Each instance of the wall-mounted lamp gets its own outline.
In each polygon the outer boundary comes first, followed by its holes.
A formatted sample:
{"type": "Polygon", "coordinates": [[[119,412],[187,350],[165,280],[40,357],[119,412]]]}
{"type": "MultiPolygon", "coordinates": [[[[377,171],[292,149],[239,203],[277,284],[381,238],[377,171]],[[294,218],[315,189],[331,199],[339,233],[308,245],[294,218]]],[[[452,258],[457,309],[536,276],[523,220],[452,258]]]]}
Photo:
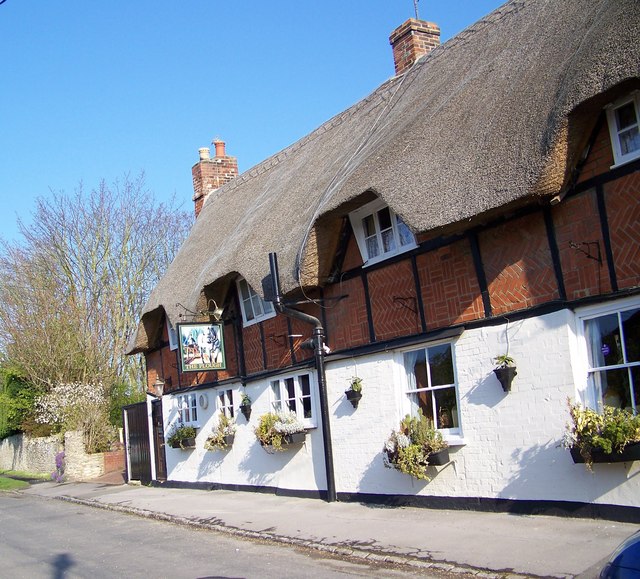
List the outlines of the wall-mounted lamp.
{"type": "Polygon", "coordinates": [[[160,398],[163,396],[165,386],[171,386],[171,379],[170,377],[163,380],[158,377],[155,382],[153,386],[157,397],[160,398]]]}
{"type": "Polygon", "coordinates": [[[220,321],[222,317],[224,310],[223,308],[219,307],[214,299],[209,299],[207,303],[207,311],[201,311],[200,314],[204,316],[212,316],[216,321],[220,321]],[[210,306],[213,301],[214,309],[210,309],[210,306]]]}

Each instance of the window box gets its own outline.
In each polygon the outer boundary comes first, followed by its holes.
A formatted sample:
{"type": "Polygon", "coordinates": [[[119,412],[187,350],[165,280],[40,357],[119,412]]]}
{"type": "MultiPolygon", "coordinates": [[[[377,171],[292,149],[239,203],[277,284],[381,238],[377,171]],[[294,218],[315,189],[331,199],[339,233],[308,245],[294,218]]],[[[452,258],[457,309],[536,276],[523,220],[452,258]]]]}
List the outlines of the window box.
{"type": "Polygon", "coordinates": [[[173,448],[179,448],[183,450],[187,450],[194,449],[196,445],[195,437],[188,437],[190,438],[185,438],[178,441],[172,441],[169,445],[173,448]]]}
{"type": "Polygon", "coordinates": [[[295,414],[291,412],[285,413],[274,413],[270,412],[262,415],[254,431],[258,440],[265,450],[270,453],[284,450],[284,446],[304,443],[306,438],[306,432],[304,424],[298,420],[295,414]]]}
{"type": "Polygon", "coordinates": [[[442,466],[448,464],[450,461],[449,448],[444,449],[437,452],[431,453],[428,458],[428,464],[434,466],[442,466]]]}
{"type": "MultiPolygon", "coordinates": [[[[640,459],[640,443],[633,443],[626,446],[622,452],[618,452],[606,453],[602,450],[594,449],[591,452],[591,459],[592,463],[614,463],[635,461],[640,459]]],[[[569,448],[574,463],[581,464],[586,462],[584,457],[580,454],[580,449],[576,447],[569,448]]]]}

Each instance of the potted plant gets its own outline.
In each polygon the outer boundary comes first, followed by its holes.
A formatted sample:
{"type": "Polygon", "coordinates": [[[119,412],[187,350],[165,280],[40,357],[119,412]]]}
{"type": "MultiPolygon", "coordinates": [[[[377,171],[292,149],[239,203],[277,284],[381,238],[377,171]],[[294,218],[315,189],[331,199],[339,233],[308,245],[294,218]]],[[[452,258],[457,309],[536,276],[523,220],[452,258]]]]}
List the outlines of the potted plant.
{"type": "Polygon", "coordinates": [[[240,411],[248,422],[251,414],[251,406],[252,402],[250,398],[246,393],[242,393],[242,397],[240,407],[240,411]]]}
{"type": "Polygon", "coordinates": [[[514,359],[507,354],[503,354],[495,358],[496,368],[494,368],[494,372],[502,386],[503,390],[506,392],[510,392],[512,382],[517,373],[514,359]]]}
{"type": "Polygon", "coordinates": [[[232,446],[235,437],[236,427],[234,418],[230,418],[224,414],[221,414],[216,425],[209,436],[207,438],[204,444],[205,449],[210,451],[225,450],[232,446]]]}
{"type": "Polygon", "coordinates": [[[349,387],[345,392],[347,399],[350,401],[354,408],[357,408],[360,400],[362,397],[362,378],[358,377],[353,377],[350,382],[349,387]]]}
{"type": "Polygon", "coordinates": [[[190,449],[195,447],[195,443],[196,431],[195,427],[176,423],[170,432],[167,438],[167,444],[173,448],[190,449]]]}
{"type": "Polygon", "coordinates": [[[420,410],[417,418],[406,415],[401,422],[400,427],[397,431],[393,431],[384,446],[383,453],[385,465],[390,468],[395,468],[418,479],[430,481],[427,471],[429,466],[440,466],[449,462],[448,443],[443,439],[442,435],[424,415],[420,410]]]}
{"type": "Polygon", "coordinates": [[[640,460],[640,415],[634,415],[629,411],[605,405],[602,413],[583,407],[579,403],[572,404],[569,399],[568,404],[571,421],[567,424],[563,444],[570,452],[574,463],[585,463],[586,467],[591,471],[593,463],[622,462],[640,460]]]}
{"type": "Polygon", "coordinates": [[[294,412],[280,412],[276,413],[270,412],[262,415],[254,431],[260,443],[265,449],[277,451],[283,450],[283,445],[301,443],[305,441],[306,433],[305,426],[297,417],[294,412]]]}

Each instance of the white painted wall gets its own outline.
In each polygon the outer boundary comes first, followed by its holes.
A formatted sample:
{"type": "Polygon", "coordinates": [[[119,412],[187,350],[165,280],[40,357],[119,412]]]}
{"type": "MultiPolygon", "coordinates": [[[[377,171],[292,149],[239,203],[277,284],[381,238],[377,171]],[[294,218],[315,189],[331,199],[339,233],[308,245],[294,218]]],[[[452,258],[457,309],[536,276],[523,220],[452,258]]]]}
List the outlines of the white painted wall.
{"type": "MultiPolygon", "coordinates": [[[[327,379],[337,492],[348,492],[570,501],[637,506],[640,493],[639,463],[595,464],[592,474],[582,465],[573,463],[568,451],[560,446],[568,416],[567,398],[577,398],[574,370],[579,365],[573,313],[567,310],[532,319],[467,331],[455,340],[454,350],[459,388],[463,444],[451,447],[451,462],[443,467],[433,467],[431,482],[417,481],[397,471],[383,467],[382,444],[408,410],[402,388],[401,352],[390,352],[327,363],[327,379]],[[504,393],[493,372],[493,358],[508,351],[518,366],[511,393],[504,393]],[[363,399],[355,410],[343,394],[354,374],[363,378],[363,399]]],[[[228,484],[273,486],[285,489],[317,490],[326,488],[320,427],[312,430],[304,447],[270,455],[261,447],[252,431],[261,414],[269,410],[268,380],[246,386],[254,405],[249,425],[240,413],[234,447],[228,452],[206,452],[202,445],[213,423],[215,390],[208,391],[209,409],[202,411],[196,451],[166,448],[169,480],[218,482],[228,484]]],[[[175,420],[173,396],[163,397],[165,423],[175,420]]],[[[234,386],[239,404],[241,385],[234,386]]]]}

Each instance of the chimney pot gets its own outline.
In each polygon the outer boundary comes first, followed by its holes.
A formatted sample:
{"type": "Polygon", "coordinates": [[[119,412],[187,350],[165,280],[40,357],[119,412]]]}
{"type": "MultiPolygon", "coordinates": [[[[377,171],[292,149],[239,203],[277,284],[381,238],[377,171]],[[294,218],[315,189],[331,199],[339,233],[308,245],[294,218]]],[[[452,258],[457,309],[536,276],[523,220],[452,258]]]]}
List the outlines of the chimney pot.
{"type": "Polygon", "coordinates": [[[225,147],[225,142],[219,139],[214,139],[213,143],[215,147],[215,157],[217,158],[224,157],[226,156],[225,147]]]}
{"type": "Polygon", "coordinates": [[[204,147],[199,149],[199,157],[200,161],[207,160],[211,159],[210,158],[210,150],[208,147],[204,147]]]}

